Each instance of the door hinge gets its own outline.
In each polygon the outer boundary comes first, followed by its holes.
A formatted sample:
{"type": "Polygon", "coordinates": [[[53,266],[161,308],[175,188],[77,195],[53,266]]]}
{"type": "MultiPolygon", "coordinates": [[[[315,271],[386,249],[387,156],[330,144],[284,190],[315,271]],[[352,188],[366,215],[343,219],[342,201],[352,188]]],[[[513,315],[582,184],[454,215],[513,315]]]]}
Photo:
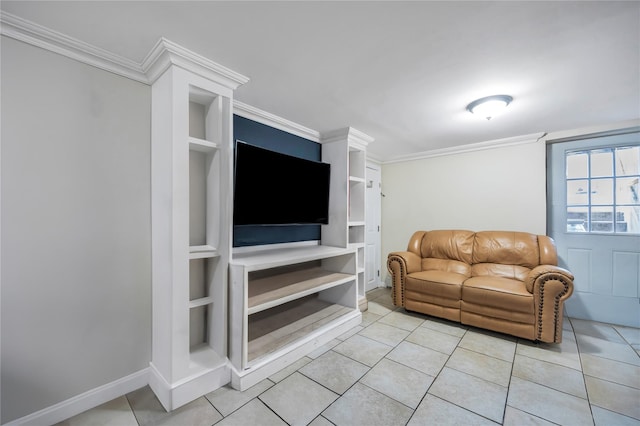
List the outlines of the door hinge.
{"type": "Polygon", "coordinates": [[[377,270],[377,276],[380,277],[380,270],[377,270]]]}

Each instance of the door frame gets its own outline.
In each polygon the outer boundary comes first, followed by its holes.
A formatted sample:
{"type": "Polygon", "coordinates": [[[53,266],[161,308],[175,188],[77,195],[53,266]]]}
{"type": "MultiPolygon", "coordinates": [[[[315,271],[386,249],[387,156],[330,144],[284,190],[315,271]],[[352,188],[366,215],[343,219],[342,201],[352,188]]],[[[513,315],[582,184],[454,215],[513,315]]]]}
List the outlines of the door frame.
{"type": "MultiPolygon", "coordinates": [[[[377,225],[378,229],[375,237],[373,243],[375,247],[375,258],[366,261],[374,261],[374,276],[373,280],[375,285],[368,289],[369,278],[366,274],[366,265],[365,268],[365,289],[370,290],[384,285],[381,279],[381,267],[382,263],[381,256],[381,229],[382,223],[381,210],[381,201],[382,169],[380,165],[369,160],[366,163],[365,180],[368,186],[369,183],[369,170],[373,170],[377,171],[379,178],[377,195],[377,201],[374,206],[376,215],[372,216],[371,211],[367,209],[366,216],[367,222],[370,217],[377,217],[377,225]]],[[[365,226],[365,252],[370,243],[371,238],[368,231],[368,222],[365,226]]],[[[369,187],[367,186],[365,190],[365,208],[371,208],[368,202],[371,195],[369,187]]],[[[375,191],[375,188],[370,189],[375,191]]]]}

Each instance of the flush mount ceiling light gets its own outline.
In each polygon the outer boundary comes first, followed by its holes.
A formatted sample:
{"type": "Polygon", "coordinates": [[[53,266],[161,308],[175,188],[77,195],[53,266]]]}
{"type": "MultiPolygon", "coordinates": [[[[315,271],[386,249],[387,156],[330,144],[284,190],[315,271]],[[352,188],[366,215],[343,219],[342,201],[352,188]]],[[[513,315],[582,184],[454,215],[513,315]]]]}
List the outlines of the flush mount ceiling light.
{"type": "Polygon", "coordinates": [[[469,104],[466,109],[472,113],[484,117],[489,120],[504,110],[514,98],[508,95],[494,95],[478,99],[469,104]]]}

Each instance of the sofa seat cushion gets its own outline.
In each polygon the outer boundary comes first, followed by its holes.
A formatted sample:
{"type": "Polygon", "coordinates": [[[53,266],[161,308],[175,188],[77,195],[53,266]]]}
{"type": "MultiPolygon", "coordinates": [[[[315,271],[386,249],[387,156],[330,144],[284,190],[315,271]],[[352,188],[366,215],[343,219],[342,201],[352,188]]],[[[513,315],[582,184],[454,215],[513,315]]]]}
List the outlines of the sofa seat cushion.
{"type": "Polygon", "coordinates": [[[405,290],[405,297],[408,299],[413,299],[433,303],[441,303],[451,307],[459,307],[460,300],[462,295],[462,283],[467,279],[466,275],[451,272],[432,270],[413,273],[407,276],[405,290]]]}
{"type": "Polygon", "coordinates": [[[532,294],[528,292],[524,282],[518,280],[502,277],[480,276],[470,278],[465,281],[462,291],[462,299],[465,303],[482,306],[490,308],[495,312],[500,311],[523,313],[529,315],[533,318],[534,310],[534,299],[532,294]]]}

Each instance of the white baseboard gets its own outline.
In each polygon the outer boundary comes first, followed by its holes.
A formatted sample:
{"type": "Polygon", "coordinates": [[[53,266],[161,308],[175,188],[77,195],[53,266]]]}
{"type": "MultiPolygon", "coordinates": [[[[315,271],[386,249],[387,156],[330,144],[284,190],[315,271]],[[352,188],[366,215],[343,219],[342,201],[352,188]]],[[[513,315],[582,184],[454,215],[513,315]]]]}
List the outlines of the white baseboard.
{"type": "Polygon", "coordinates": [[[5,424],[2,426],[31,425],[38,426],[55,424],[114,399],[127,393],[131,392],[144,386],[149,383],[149,369],[146,368],[137,372],[83,393],[41,410],[5,424]]]}

